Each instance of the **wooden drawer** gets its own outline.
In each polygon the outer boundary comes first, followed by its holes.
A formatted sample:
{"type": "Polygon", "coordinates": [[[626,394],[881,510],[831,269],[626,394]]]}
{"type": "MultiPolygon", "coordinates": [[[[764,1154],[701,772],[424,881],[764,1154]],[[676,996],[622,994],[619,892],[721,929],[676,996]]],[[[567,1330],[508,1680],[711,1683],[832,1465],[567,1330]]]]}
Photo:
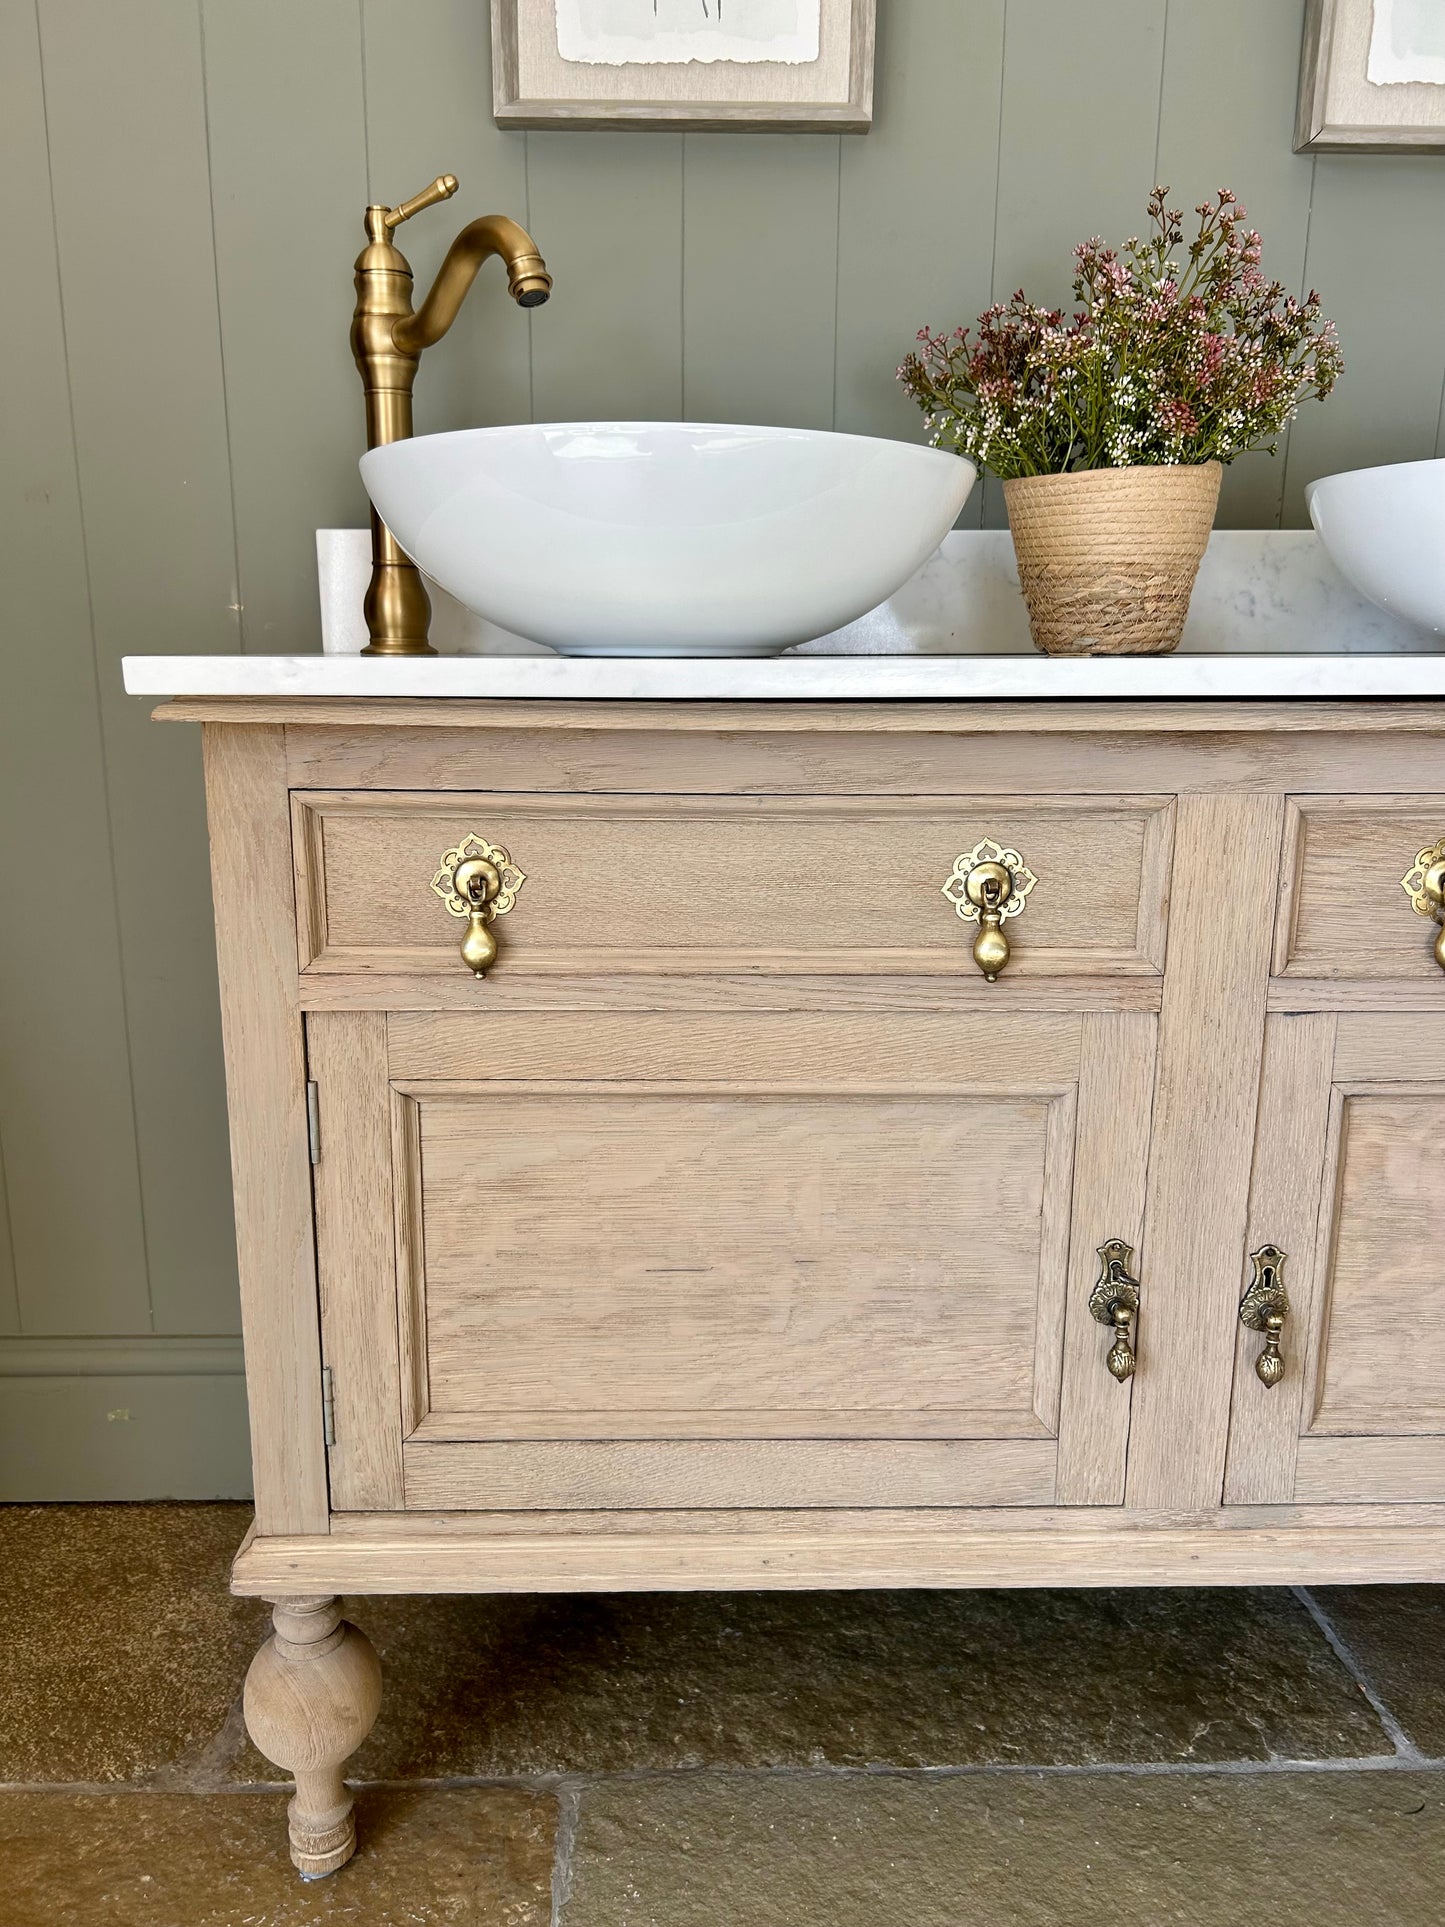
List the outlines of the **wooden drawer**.
{"type": "Polygon", "coordinates": [[[1437,929],[1431,920],[1416,913],[1402,882],[1423,849],[1445,836],[1445,796],[1302,796],[1289,800],[1273,970],[1283,977],[1352,980],[1434,980],[1445,1010],[1445,977],[1431,955],[1437,929]]]}
{"type": "Polygon", "coordinates": [[[526,875],[514,908],[494,926],[502,951],[492,974],[518,980],[547,975],[884,974],[956,976],[973,970],[970,952],[977,926],[961,919],[942,891],[957,858],[987,836],[1017,850],[1038,879],[1021,914],[1008,920],[1012,976],[1156,976],[1162,971],[1173,817],[1172,798],[629,796],[390,792],[295,792],[293,812],[301,970],[315,974],[465,976],[457,951],[463,926],[431,889],[444,855],[472,833],[505,850],[526,875]]]}

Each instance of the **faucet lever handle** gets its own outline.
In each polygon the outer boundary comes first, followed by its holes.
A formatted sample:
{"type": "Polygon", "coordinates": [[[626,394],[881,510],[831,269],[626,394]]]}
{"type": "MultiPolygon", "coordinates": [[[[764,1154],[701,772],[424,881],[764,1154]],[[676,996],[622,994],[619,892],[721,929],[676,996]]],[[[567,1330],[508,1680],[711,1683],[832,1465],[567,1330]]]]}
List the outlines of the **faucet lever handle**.
{"type": "Polygon", "coordinates": [[[439,175],[430,185],[409,199],[386,211],[384,215],[384,227],[391,231],[416,214],[433,205],[454,195],[458,187],[458,180],[454,175],[439,175]]]}

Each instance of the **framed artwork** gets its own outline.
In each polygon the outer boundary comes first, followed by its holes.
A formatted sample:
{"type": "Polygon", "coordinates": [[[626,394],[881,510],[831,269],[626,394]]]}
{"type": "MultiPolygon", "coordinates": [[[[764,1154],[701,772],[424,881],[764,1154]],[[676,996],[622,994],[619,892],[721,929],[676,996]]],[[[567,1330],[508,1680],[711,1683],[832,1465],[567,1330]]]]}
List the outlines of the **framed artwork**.
{"type": "Polygon", "coordinates": [[[789,131],[866,132],[871,122],[876,0],[492,0],[494,111],[498,124],[528,127],[730,129],[751,126],[789,131]]]}
{"type": "Polygon", "coordinates": [[[1308,0],[1295,145],[1299,152],[1360,152],[1445,151],[1445,0],[1308,0]]]}

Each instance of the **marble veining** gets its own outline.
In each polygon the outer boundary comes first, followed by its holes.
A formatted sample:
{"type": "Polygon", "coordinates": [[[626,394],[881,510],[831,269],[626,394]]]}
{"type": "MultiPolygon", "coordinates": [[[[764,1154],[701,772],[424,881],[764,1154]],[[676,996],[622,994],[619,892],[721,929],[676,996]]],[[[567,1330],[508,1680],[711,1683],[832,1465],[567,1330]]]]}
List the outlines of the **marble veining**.
{"type": "MultiPolygon", "coordinates": [[[[1202,565],[1181,646],[1182,654],[1279,654],[1434,653],[1436,639],[1377,608],[1358,594],[1338,573],[1314,530],[1300,531],[1215,531],[1202,565]]],[[[957,530],[893,597],[851,625],[790,652],[791,656],[877,655],[1034,656],[1008,530],[957,530]]],[[[367,640],[361,609],[370,564],[366,532],[322,530],[317,535],[323,642],[326,653],[356,653],[367,640]]],[[[556,657],[552,652],[472,615],[434,585],[432,641],[443,654],[556,657]]]]}

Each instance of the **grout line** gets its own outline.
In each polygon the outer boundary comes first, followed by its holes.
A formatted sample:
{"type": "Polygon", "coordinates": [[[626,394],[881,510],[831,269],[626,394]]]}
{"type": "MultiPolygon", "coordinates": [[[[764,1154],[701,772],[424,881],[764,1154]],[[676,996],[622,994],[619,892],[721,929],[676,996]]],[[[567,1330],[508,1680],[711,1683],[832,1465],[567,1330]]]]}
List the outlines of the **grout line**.
{"type": "MultiPolygon", "coordinates": [[[[569,1823],[568,1864],[575,1839],[576,1818],[583,1792],[606,1785],[647,1785],[706,1780],[792,1783],[898,1780],[924,1784],[957,1779],[1256,1778],[1308,1774],[1413,1772],[1445,1775],[1445,1760],[1413,1752],[1330,1758],[1271,1757],[1263,1760],[1055,1763],[1012,1762],[916,1767],[886,1765],[842,1766],[633,1768],[599,1772],[426,1776],[346,1780],[352,1791],[446,1791],[484,1788],[553,1793],[559,1800],[559,1824],[569,1823]]],[[[122,1782],[0,1782],[0,1794],[16,1792],[117,1796],[189,1790],[228,1797],[290,1792],[291,1780],[232,1782],[188,1789],[152,1777],[122,1782]]]]}
{"type": "Polygon", "coordinates": [[[582,1790],[578,1782],[570,1779],[557,1787],[557,1819],[551,1887],[550,1927],[563,1927],[564,1911],[571,1896],[573,1877],[573,1862],[579,1822],[582,1790]]]}
{"type": "Polygon", "coordinates": [[[1375,1713],[1401,1761],[1411,1766],[1425,1764],[1425,1758],[1370,1680],[1362,1663],[1352,1648],[1337,1631],[1329,1617],[1310,1590],[1304,1587],[1293,1587],[1293,1594],[1317,1625],[1330,1648],[1354,1680],[1356,1685],[1375,1713]]]}

